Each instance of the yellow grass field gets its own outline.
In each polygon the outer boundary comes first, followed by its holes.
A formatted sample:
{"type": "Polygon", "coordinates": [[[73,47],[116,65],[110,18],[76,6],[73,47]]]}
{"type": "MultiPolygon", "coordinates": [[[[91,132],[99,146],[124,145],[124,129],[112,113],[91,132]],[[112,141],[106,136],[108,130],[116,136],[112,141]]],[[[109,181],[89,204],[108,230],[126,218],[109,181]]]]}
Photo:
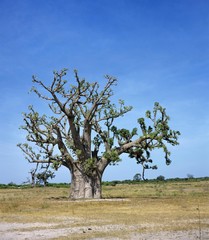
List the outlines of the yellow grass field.
{"type": "Polygon", "coordinates": [[[0,189],[0,239],[15,239],[19,240],[26,239],[98,239],[179,239],[209,239],[209,181],[200,181],[157,182],[149,182],[137,184],[119,184],[115,186],[103,186],[103,200],[86,200],[72,201],[68,200],[69,190],[65,188],[46,187],[38,188],[0,189]]]}

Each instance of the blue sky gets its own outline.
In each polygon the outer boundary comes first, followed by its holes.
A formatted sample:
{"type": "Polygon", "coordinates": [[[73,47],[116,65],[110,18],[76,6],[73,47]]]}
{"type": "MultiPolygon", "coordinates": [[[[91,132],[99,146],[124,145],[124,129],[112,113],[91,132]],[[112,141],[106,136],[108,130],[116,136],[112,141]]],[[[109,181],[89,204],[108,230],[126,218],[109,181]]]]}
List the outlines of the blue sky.
{"type": "MultiPolygon", "coordinates": [[[[53,70],[59,70],[63,68],[78,69],[80,75],[90,81],[96,81],[103,82],[105,73],[118,77],[118,85],[115,89],[115,99],[123,98],[127,104],[135,108],[120,121],[120,125],[124,127],[137,126],[136,119],[144,115],[145,110],[152,108],[155,101],[160,102],[166,109],[171,118],[171,126],[182,133],[179,146],[171,149],[172,164],[167,167],[161,156],[156,154],[156,162],[160,168],[156,171],[147,171],[146,176],[151,179],[163,174],[166,178],[173,177],[186,177],[188,173],[198,177],[209,176],[209,52],[209,1],[205,0],[198,1],[194,0],[158,0],[58,0],[35,0],[0,0],[0,73],[1,91],[0,98],[1,102],[0,113],[0,183],[7,183],[11,182],[22,183],[29,176],[28,172],[33,166],[26,161],[16,144],[24,141],[24,133],[17,128],[23,123],[21,113],[26,111],[29,104],[36,104],[40,110],[44,110],[44,106],[38,101],[36,97],[28,93],[32,85],[31,76],[34,74],[46,82],[50,82],[53,70]]],[[[133,159],[123,156],[123,161],[117,166],[107,168],[103,180],[132,179],[135,174],[141,171],[140,166],[136,165],[133,159]]],[[[67,170],[61,168],[54,181],[61,182],[69,182],[70,177],[67,170]]]]}

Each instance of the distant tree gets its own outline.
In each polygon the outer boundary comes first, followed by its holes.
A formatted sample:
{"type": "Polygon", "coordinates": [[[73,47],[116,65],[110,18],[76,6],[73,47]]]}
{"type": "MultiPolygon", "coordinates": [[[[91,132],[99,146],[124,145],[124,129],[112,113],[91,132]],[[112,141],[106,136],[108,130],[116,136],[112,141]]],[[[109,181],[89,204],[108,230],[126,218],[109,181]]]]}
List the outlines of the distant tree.
{"type": "Polygon", "coordinates": [[[187,174],[187,178],[192,179],[194,178],[194,175],[190,174],[187,174]]]}
{"type": "Polygon", "coordinates": [[[31,185],[33,188],[36,184],[36,173],[38,169],[39,163],[36,163],[36,167],[33,169],[31,169],[29,173],[30,173],[31,177],[31,185]]]}
{"type": "Polygon", "coordinates": [[[47,184],[49,179],[53,179],[55,176],[54,172],[53,172],[49,170],[45,171],[43,171],[36,174],[37,181],[39,184],[43,183],[45,187],[47,184]]]}
{"type": "Polygon", "coordinates": [[[120,129],[114,125],[116,119],[123,116],[133,108],[125,105],[123,100],[119,100],[118,106],[110,101],[113,94],[112,88],[117,82],[116,78],[109,76],[105,76],[106,82],[101,90],[99,84],[96,82],[91,83],[79,77],[76,69],[74,72],[75,81],[70,84],[64,79],[68,69],[65,69],[60,72],[54,72],[54,76],[50,85],[47,85],[33,76],[33,81],[35,85],[40,87],[41,90],[34,86],[31,91],[36,93],[40,98],[48,102],[49,109],[51,110],[51,116],[42,115],[35,110],[33,106],[29,106],[29,113],[24,113],[23,118],[24,124],[21,128],[27,132],[27,143],[18,145],[24,153],[27,160],[34,163],[49,164],[56,170],[62,165],[66,167],[71,173],[71,192],[70,197],[74,199],[83,198],[101,198],[101,181],[103,173],[107,166],[111,164],[119,163],[121,154],[126,153],[135,158],[140,163],[150,161],[149,154],[155,149],[162,149],[165,154],[166,164],[170,164],[170,153],[167,148],[166,144],[177,145],[180,132],[171,130],[168,124],[169,118],[165,110],[159,103],[155,103],[153,112],[149,111],[146,112],[146,118],[151,124],[147,126],[144,118],[138,118],[138,128],[142,131],[139,135],[137,128],[130,130],[124,128],[120,129]]]}
{"type": "Polygon", "coordinates": [[[36,163],[36,167],[30,170],[31,179],[28,179],[28,181],[24,183],[29,183],[34,187],[38,184],[44,184],[44,187],[48,182],[48,180],[54,178],[55,176],[54,172],[50,170],[49,171],[50,164],[45,165],[43,164],[42,163],[39,167],[40,163],[36,163]]]}
{"type": "Polygon", "coordinates": [[[142,174],[138,173],[134,175],[133,180],[136,181],[140,181],[141,179],[141,175],[142,174]]]}
{"type": "Polygon", "coordinates": [[[165,179],[165,177],[161,175],[157,177],[157,180],[160,181],[164,181],[165,179]]]}
{"type": "Polygon", "coordinates": [[[145,170],[149,169],[156,170],[157,170],[158,166],[157,168],[157,165],[150,166],[148,163],[152,163],[152,160],[148,160],[138,161],[137,159],[137,164],[141,164],[142,166],[142,179],[145,180],[146,180],[145,177],[145,170]]]}

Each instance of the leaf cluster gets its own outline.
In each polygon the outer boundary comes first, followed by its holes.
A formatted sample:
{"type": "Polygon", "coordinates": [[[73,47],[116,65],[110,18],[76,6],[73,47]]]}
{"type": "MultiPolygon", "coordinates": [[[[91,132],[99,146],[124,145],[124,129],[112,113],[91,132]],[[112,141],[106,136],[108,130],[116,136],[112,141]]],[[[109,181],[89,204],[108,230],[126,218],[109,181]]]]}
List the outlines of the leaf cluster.
{"type": "Polygon", "coordinates": [[[170,118],[167,114],[165,109],[160,104],[156,102],[154,105],[153,111],[147,111],[144,118],[139,118],[138,121],[141,130],[142,136],[140,137],[141,141],[136,141],[136,143],[133,147],[128,149],[129,156],[136,159],[137,163],[142,165],[143,169],[157,169],[157,165],[153,165],[153,161],[151,158],[151,152],[155,149],[162,149],[164,153],[165,160],[167,165],[171,164],[170,154],[171,154],[167,147],[167,143],[173,146],[180,144],[178,142],[178,137],[181,132],[172,130],[169,126],[169,122],[170,118]],[[150,124],[147,124],[147,119],[150,124]]]}

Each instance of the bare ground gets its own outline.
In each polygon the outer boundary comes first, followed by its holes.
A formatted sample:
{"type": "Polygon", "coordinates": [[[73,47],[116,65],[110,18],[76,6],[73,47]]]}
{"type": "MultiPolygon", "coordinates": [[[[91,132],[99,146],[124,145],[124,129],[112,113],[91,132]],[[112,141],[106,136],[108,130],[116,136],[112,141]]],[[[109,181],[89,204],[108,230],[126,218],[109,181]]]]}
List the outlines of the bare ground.
{"type": "MultiPolygon", "coordinates": [[[[204,240],[209,239],[209,228],[204,228],[176,231],[166,231],[160,230],[161,226],[160,223],[156,225],[151,224],[129,225],[130,226],[120,224],[116,225],[108,224],[99,226],[91,221],[88,225],[83,221],[83,225],[76,226],[76,223],[82,224],[82,219],[65,218],[58,222],[56,220],[52,223],[44,223],[40,222],[32,223],[12,223],[0,222],[0,240],[9,240],[13,239],[18,240],[25,240],[30,239],[34,240],[51,239],[86,239],[97,240],[101,239],[106,240],[133,239],[132,240],[171,240],[175,239],[184,240],[192,240],[199,239],[204,240]],[[100,237],[92,237],[93,233],[98,233],[100,237]],[[121,236],[121,231],[124,231],[124,235],[121,236]],[[112,237],[112,233],[114,233],[114,237],[112,237]]],[[[208,224],[209,221],[205,222],[208,224]]]]}

